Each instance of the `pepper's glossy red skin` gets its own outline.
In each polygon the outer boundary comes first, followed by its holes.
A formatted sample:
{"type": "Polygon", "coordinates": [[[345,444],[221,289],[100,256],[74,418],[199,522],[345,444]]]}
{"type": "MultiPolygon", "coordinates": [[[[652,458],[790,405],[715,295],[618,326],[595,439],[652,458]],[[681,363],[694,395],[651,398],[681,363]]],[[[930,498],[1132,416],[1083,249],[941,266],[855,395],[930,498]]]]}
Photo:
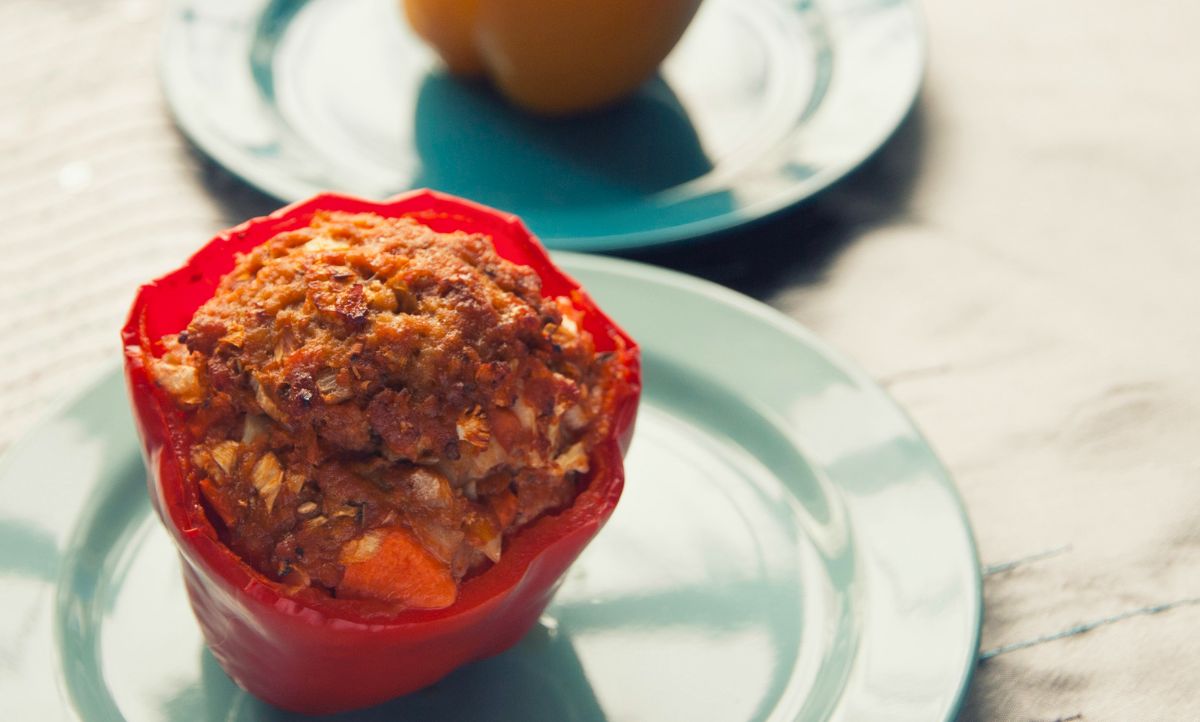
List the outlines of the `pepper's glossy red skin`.
{"type": "Polygon", "coordinates": [[[381,602],[333,599],[311,588],[291,589],[258,574],[220,541],[204,513],[195,485],[188,482],[190,443],[179,408],[152,380],[145,365],[145,353],[160,354],[160,338],[184,329],[199,306],[212,296],[221,276],[233,269],[235,254],[245,252],[281,232],[305,227],[316,210],[371,212],[390,217],[409,216],[440,232],[459,230],[490,235],[500,257],[532,267],[542,279],[544,296],[571,294],[579,285],[553,265],[544,249],[516,217],[443,194],[419,190],[380,204],[335,194],[320,195],[219,234],[180,269],[140,288],[123,331],[126,377],[148,469],[148,484],[153,504],[176,542],[191,603],[215,658],[238,684],[269,703],[303,713],[327,713],[366,707],[429,685],[463,664],[501,652],[516,643],[537,621],[566,570],[613,512],[623,487],[623,457],[632,433],[641,383],[637,345],[581,292],[575,298],[599,352],[621,347],[626,388],[616,399],[613,434],[594,449],[588,480],[571,507],[538,520],[512,537],[500,562],[462,583],[456,603],[440,610],[402,610],[381,602]]]}

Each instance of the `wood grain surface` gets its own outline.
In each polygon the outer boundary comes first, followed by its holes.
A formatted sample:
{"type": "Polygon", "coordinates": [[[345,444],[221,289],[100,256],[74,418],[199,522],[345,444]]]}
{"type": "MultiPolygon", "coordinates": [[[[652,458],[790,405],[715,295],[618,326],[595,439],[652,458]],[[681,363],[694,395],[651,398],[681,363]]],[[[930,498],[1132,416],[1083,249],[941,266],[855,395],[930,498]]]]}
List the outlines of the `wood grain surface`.
{"type": "MultiPolygon", "coordinates": [[[[1113,0],[987,3],[929,0],[930,68],[919,105],[889,144],[861,170],[823,196],[763,226],[703,244],[638,258],[704,275],[760,298],[803,322],[865,367],[908,409],[952,470],[965,496],[987,565],[984,649],[996,655],[980,664],[964,720],[1197,720],[1200,711],[1200,592],[1200,181],[1200,5],[1177,0],[1141,5],[1113,0]]],[[[0,17],[0,205],[7,218],[0,243],[0,448],[12,442],[56,397],[119,358],[117,332],[135,285],[178,263],[216,230],[277,205],[205,161],[173,128],[156,81],[159,4],[148,0],[3,0],[0,17]]]]}

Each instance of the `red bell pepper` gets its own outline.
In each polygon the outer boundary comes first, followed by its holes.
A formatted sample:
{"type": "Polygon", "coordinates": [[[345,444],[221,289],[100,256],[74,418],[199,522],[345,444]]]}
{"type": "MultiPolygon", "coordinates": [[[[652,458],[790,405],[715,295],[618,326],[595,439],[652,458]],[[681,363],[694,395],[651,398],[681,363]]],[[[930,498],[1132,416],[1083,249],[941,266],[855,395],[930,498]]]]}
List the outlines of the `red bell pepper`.
{"type": "Polygon", "coordinates": [[[237,683],[260,698],[286,709],[307,713],[327,713],[369,706],[429,685],[465,663],[499,653],[517,642],[539,618],[566,570],[613,512],[623,487],[623,457],[632,432],[640,386],[638,347],[579,289],[578,284],[555,267],[540,244],[516,217],[439,193],[418,190],[381,204],[333,194],[321,195],[221,233],[197,252],[183,267],[139,289],[123,332],[126,377],[149,473],[148,482],[152,503],[177,544],[191,604],[215,658],[237,683]],[[261,575],[221,542],[202,508],[199,493],[189,474],[191,442],[179,406],[150,378],[146,354],[161,355],[161,337],[184,330],[196,310],[213,294],[221,276],[233,269],[236,256],[285,231],[306,227],[317,210],[371,212],[390,217],[411,217],[439,232],[459,230],[489,234],[500,257],[532,267],[542,279],[544,296],[573,295],[599,351],[618,350],[625,384],[614,404],[613,433],[594,448],[588,477],[573,504],[561,512],[540,518],[512,536],[499,563],[462,582],[456,603],[440,610],[400,610],[381,602],[332,598],[311,588],[294,591],[261,575]]]}

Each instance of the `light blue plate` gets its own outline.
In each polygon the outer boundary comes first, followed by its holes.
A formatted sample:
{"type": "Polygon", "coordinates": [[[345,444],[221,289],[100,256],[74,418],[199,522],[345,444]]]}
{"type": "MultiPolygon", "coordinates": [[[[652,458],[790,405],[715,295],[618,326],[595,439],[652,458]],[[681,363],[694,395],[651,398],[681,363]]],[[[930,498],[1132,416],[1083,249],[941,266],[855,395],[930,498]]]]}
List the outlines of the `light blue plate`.
{"type": "MultiPolygon", "coordinates": [[[[932,722],[952,719],[961,703],[975,660],[980,618],[980,577],[969,527],[953,485],[920,435],[884,393],[788,318],[728,290],[670,272],[612,259],[563,255],[560,260],[644,347],[646,388],[628,466],[627,491],[610,523],[574,567],[540,625],[515,648],[501,656],[468,666],[432,688],[375,709],[342,717],[346,720],[720,720],[874,720],[932,722]]],[[[113,371],[51,415],[9,453],[0,469],[0,715],[6,720],[115,720],[203,722],[293,719],[238,690],[206,652],[186,600],[173,548],[147,502],[144,473],[119,374],[113,371]]]]}
{"type": "Polygon", "coordinates": [[[539,120],[513,110],[488,89],[458,82],[440,71],[432,53],[407,31],[396,0],[169,0],[162,49],[162,76],[167,98],[182,129],[209,155],[251,184],[288,202],[330,189],[378,198],[422,186],[461,195],[518,214],[552,248],[595,251],[639,248],[686,240],[763,218],[821,190],[859,164],[890,135],[914,101],[923,70],[925,38],[914,0],[708,0],[657,78],[627,102],[608,111],[574,120],[539,120]]]}

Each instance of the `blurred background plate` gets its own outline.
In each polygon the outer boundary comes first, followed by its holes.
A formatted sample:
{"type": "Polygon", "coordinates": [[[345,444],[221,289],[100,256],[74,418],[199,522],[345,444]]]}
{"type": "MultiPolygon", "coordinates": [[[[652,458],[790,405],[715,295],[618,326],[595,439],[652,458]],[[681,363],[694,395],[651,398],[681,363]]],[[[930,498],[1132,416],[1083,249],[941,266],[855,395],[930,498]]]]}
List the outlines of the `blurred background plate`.
{"type": "Polygon", "coordinates": [[[815,194],[859,164],[886,140],[910,108],[920,84],[924,59],[924,32],[913,0],[708,0],[658,76],[627,101],[595,114],[568,120],[537,119],[514,110],[487,87],[455,81],[440,69],[433,54],[408,31],[397,0],[169,0],[162,43],[162,81],[179,126],[201,149],[251,184],[287,202],[331,189],[380,199],[411,187],[432,187],[517,213],[552,248],[594,251],[628,250],[687,240],[761,219],[815,194]]]}
{"type": "MultiPolygon", "coordinates": [[[[610,523],[571,570],[539,626],[503,655],[464,667],[431,688],[341,720],[722,720],[942,722],[954,718],[975,665],[980,619],[980,578],[971,533],[954,485],[916,429],[880,389],[782,314],[715,285],[628,261],[576,255],[559,260],[643,346],[645,391],[627,467],[626,491],[610,523]]],[[[233,684],[206,650],[188,606],[174,548],[147,501],[145,475],[120,373],[111,370],[11,449],[0,469],[0,701],[4,719],[157,722],[240,722],[299,719],[250,697],[233,684]]]]}

